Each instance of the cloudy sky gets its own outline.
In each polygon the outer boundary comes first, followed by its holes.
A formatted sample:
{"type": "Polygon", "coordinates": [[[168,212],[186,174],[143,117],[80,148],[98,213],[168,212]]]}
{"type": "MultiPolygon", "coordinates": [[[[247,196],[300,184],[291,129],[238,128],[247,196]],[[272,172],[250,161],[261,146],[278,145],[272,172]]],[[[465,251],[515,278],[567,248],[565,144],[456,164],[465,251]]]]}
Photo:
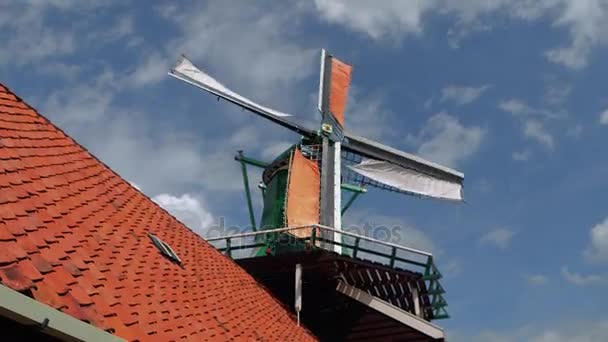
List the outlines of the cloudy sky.
{"type": "Polygon", "coordinates": [[[229,226],[248,224],[239,167],[232,159],[238,149],[266,160],[299,137],[167,76],[167,71],[181,53],[237,91],[267,105],[297,115],[300,120],[317,123],[316,103],[319,51],[322,46],[355,66],[345,125],[356,132],[465,172],[467,204],[459,205],[372,191],[354,205],[347,222],[400,225],[400,243],[433,250],[444,273],[451,319],[440,322],[454,341],[597,341],[608,335],[608,204],[608,153],[604,152],[608,130],[608,1],[596,0],[341,1],[337,0],[291,1],[136,2],[124,1],[89,2],[76,0],[6,1],[0,4],[0,80],[126,178],[202,235],[222,217],[229,226]]]}

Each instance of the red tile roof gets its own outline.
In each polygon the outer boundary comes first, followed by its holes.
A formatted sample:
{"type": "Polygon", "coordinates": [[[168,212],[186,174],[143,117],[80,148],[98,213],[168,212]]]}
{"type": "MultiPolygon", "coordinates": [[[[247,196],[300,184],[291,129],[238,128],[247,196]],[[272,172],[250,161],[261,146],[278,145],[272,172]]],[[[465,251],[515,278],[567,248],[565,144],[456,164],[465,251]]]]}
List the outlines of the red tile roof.
{"type": "Polygon", "coordinates": [[[36,111],[0,84],[0,280],[2,284],[77,318],[129,340],[152,341],[191,340],[232,340],[305,341],[315,339],[308,331],[296,325],[292,316],[265,290],[252,277],[107,167],[36,111]],[[147,232],[153,233],[170,245],[183,262],[183,268],[164,258],[148,237],[147,232]]]}

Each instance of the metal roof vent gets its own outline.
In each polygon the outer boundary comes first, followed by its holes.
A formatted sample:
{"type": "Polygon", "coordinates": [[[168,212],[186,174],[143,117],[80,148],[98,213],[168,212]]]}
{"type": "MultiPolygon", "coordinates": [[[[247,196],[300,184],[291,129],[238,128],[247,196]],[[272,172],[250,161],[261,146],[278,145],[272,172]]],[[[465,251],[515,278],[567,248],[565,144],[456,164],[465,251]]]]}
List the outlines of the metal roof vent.
{"type": "Polygon", "coordinates": [[[154,245],[158,248],[163,255],[173,262],[178,264],[181,265],[181,260],[169,245],[156,236],[150,233],[148,233],[148,235],[152,241],[154,245]]]}

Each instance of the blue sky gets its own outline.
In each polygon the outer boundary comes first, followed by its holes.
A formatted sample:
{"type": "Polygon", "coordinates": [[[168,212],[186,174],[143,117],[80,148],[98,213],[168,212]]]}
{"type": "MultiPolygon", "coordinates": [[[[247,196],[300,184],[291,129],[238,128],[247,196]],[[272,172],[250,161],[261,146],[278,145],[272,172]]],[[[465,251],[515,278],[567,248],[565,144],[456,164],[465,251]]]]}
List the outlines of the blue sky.
{"type": "Polygon", "coordinates": [[[236,91],[272,107],[298,115],[299,119],[315,123],[319,49],[323,47],[355,66],[345,125],[358,133],[464,171],[466,204],[458,205],[372,191],[354,205],[348,223],[398,224],[404,233],[402,243],[433,250],[444,273],[451,319],[439,322],[456,341],[596,341],[608,335],[607,297],[608,275],[608,208],[604,199],[608,188],[608,154],[603,153],[608,129],[608,99],[605,70],[608,66],[608,2],[600,0],[350,1],[327,0],[272,2],[229,1],[204,3],[107,1],[100,4],[66,0],[47,1],[7,1],[0,5],[0,80],[122,175],[202,234],[221,216],[231,225],[247,225],[247,216],[238,165],[232,160],[237,149],[266,160],[298,137],[169,77],[166,73],[181,52],[236,91]]]}

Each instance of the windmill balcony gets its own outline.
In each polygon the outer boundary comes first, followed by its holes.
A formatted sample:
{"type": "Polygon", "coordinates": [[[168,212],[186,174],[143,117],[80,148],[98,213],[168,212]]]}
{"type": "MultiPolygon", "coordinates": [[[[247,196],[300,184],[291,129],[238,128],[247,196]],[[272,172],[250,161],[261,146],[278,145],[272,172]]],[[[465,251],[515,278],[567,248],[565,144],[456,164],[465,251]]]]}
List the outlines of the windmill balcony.
{"type": "Polygon", "coordinates": [[[207,239],[220,251],[234,260],[267,288],[288,307],[292,307],[295,299],[295,266],[299,264],[303,270],[303,299],[302,322],[323,340],[367,340],[381,338],[385,335],[407,337],[399,340],[443,340],[443,331],[429,321],[449,318],[445,309],[447,304],[443,297],[444,291],[439,281],[442,277],[435,265],[433,255],[424,251],[317,224],[273,229],[207,239]],[[389,317],[394,310],[411,321],[408,325],[398,317],[389,317]],[[329,330],[327,323],[328,318],[335,322],[329,330]],[[379,304],[374,310],[370,309],[374,300],[379,304]],[[415,327],[420,322],[427,331],[415,327]]]}

